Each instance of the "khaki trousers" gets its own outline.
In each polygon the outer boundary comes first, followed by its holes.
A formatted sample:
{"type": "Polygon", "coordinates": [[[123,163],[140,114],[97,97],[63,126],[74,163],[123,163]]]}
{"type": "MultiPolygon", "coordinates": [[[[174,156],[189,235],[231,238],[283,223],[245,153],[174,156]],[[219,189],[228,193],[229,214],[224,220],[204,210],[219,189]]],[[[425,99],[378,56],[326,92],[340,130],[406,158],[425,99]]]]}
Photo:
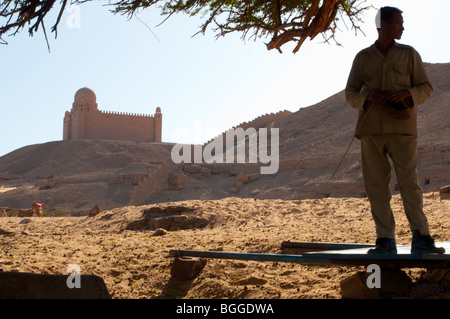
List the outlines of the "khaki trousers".
{"type": "Polygon", "coordinates": [[[423,235],[429,235],[429,227],[427,219],[423,211],[423,201],[422,190],[418,183],[417,168],[417,137],[410,135],[384,134],[378,134],[374,135],[361,135],[361,145],[362,167],[366,192],[371,206],[372,215],[375,222],[377,238],[388,238],[395,239],[395,223],[393,214],[391,209],[390,202],[392,196],[389,185],[391,177],[391,166],[388,157],[392,160],[397,180],[405,211],[411,231],[417,230],[423,235]]]}

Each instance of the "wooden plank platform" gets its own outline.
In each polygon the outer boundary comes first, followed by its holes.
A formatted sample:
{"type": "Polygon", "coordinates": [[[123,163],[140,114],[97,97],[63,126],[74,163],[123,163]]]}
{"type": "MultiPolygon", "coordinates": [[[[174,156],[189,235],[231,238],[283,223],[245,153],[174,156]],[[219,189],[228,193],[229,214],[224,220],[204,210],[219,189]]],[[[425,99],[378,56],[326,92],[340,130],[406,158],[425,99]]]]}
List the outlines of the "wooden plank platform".
{"type": "MultiPolygon", "coordinates": [[[[367,251],[374,245],[356,244],[333,244],[331,250],[318,250],[306,252],[300,254],[277,254],[247,253],[212,251],[180,250],[171,250],[169,254],[173,257],[194,257],[259,261],[288,262],[310,265],[314,265],[331,266],[335,265],[344,266],[366,266],[372,264],[376,264],[381,267],[392,268],[450,268],[450,242],[436,242],[436,246],[444,247],[446,250],[446,254],[411,254],[409,245],[397,245],[397,254],[368,254],[367,251]],[[359,247],[355,248],[355,245],[364,247],[359,247]]],[[[315,243],[316,248],[322,248],[328,245],[328,243],[315,243]]]]}
{"type": "Polygon", "coordinates": [[[443,254],[412,254],[410,251],[410,245],[397,245],[397,254],[368,254],[367,252],[370,247],[349,249],[317,251],[305,252],[302,254],[305,258],[312,259],[319,261],[326,260],[332,264],[341,265],[366,266],[370,264],[376,264],[381,267],[402,268],[446,268],[450,267],[450,242],[436,242],[436,246],[445,248],[446,252],[443,254]]]}
{"type": "Polygon", "coordinates": [[[319,242],[304,242],[288,241],[284,241],[281,245],[281,249],[293,249],[296,251],[312,251],[335,250],[354,249],[359,248],[371,248],[375,246],[370,244],[352,243],[341,243],[319,242]]]}

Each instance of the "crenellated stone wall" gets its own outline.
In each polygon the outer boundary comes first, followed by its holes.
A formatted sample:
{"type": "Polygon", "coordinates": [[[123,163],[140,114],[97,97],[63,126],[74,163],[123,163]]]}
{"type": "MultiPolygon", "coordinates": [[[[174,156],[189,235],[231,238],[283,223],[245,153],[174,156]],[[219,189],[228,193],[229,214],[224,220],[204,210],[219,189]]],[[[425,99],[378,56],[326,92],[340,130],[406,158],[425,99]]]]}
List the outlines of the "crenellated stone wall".
{"type": "Polygon", "coordinates": [[[158,106],[154,115],[149,115],[135,114],[123,112],[98,111],[95,93],[91,90],[87,88],[81,88],[75,95],[73,106],[71,111],[66,112],[64,120],[64,129],[63,140],[84,139],[107,139],[137,141],[146,141],[161,142],[162,122],[162,113],[158,106]]]}
{"type": "MultiPolygon", "coordinates": [[[[236,126],[232,127],[232,129],[241,128],[245,131],[249,128],[253,128],[257,129],[265,127],[274,122],[282,118],[283,118],[292,114],[292,112],[285,110],[284,111],[280,111],[276,113],[273,113],[262,115],[248,122],[244,122],[236,126]]],[[[221,137],[225,137],[226,133],[227,132],[222,132],[224,133],[220,134],[203,145],[204,146],[211,142],[215,139],[221,137]]]]}

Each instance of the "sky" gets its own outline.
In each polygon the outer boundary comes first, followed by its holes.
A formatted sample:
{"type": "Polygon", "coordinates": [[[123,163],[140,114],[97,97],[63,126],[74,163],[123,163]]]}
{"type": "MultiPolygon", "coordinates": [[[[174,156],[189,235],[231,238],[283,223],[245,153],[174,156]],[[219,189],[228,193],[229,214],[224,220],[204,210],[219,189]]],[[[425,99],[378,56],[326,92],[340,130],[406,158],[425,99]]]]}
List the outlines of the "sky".
{"type": "Polygon", "coordinates": [[[298,53],[292,54],[294,44],[282,46],[283,54],[275,50],[267,50],[265,44],[269,38],[242,40],[240,34],[230,34],[217,40],[211,28],[206,33],[191,37],[199,31],[200,19],[182,15],[173,16],[163,24],[158,26],[164,19],[157,10],[145,10],[132,19],[111,13],[109,8],[96,1],[71,8],[61,17],[57,40],[50,31],[56,16],[47,17],[46,23],[50,52],[41,29],[31,38],[25,28],[16,37],[7,37],[8,45],[0,45],[0,157],[23,146],[62,140],[64,113],[71,110],[74,96],[78,88],[87,87],[95,91],[99,110],[145,114],[154,114],[157,107],[161,108],[163,116],[162,141],[172,143],[203,143],[232,127],[265,114],[285,110],[296,112],[301,108],[311,106],[344,89],[354,56],[362,49],[373,44],[377,36],[374,21],[377,8],[387,5],[402,9],[405,30],[399,42],[413,46],[421,55],[424,62],[437,63],[450,63],[450,49],[447,18],[450,13],[450,0],[393,0],[389,1],[367,1],[366,5],[375,6],[364,14],[361,26],[362,32],[355,33],[348,24],[341,23],[335,37],[342,46],[324,43],[321,34],[313,40],[306,40],[298,53]]]}

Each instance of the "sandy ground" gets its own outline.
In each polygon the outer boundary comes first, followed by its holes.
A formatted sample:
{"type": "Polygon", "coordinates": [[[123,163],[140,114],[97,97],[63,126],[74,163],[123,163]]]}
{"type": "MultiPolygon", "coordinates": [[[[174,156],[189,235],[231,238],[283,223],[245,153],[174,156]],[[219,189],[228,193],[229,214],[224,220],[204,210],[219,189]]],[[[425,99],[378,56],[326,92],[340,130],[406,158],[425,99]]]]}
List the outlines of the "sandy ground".
{"type": "MultiPolygon", "coordinates": [[[[284,263],[244,261],[209,259],[206,266],[198,277],[191,281],[183,282],[171,277],[170,273],[172,258],[167,255],[171,249],[219,250],[237,252],[281,253],[281,243],[286,240],[316,242],[371,243],[375,241],[374,226],[370,214],[367,199],[357,198],[335,198],[300,200],[263,200],[232,198],[218,200],[200,200],[168,203],[136,207],[124,207],[102,212],[95,217],[54,217],[32,218],[0,217],[0,270],[54,274],[65,274],[69,264],[80,265],[82,274],[94,274],[103,278],[112,297],[123,299],[154,298],[275,298],[292,299],[296,298],[341,299],[340,282],[363,267],[323,267],[284,263]],[[184,215],[182,222],[166,225],[169,230],[165,235],[154,236],[154,230],[144,230],[138,227],[144,212],[154,206],[161,207],[161,213],[167,224],[169,216],[184,215]],[[126,230],[129,224],[134,225],[135,230],[126,230]]],[[[432,234],[437,241],[450,241],[450,201],[440,201],[438,193],[427,193],[424,199],[424,209],[429,219],[432,234]]],[[[394,196],[392,202],[397,225],[397,244],[409,244],[411,236],[399,196],[394,196]]],[[[407,273],[418,283],[424,276],[426,269],[407,269],[407,273]]],[[[450,294],[435,291],[431,297],[448,298],[450,294]]]]}

